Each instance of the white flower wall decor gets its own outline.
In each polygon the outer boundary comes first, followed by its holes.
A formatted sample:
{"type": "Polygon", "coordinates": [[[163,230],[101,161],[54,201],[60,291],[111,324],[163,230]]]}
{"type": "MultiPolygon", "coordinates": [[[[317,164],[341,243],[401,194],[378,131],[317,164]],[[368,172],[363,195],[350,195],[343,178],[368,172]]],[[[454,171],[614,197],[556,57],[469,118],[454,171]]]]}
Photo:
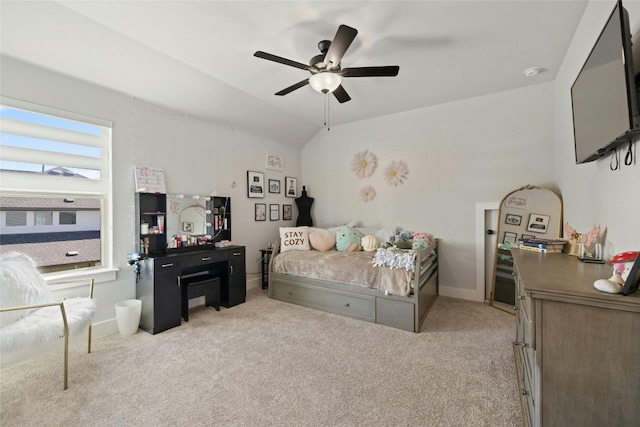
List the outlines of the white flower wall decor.
{"type": "Polygon", "coordinates": [[[384,169],[384,177],[389,185],[397,186],[403,183],[407,178],[409,171],[406,162],[402,161],[393,161],[384,169]]]}
{"type": "Polygon", "coordinates": [[[351,170],[355,173],[358,178],[365,178],[371,176],[374,172],[376,168],[377,164],[377,157],[367,149],[354,155],[351,161],[351,170]]]}
{"type": "Polygon", "coordinates": [[[360,191],[360,195],[361,199],[365,202],[371,201],[375,198],[376,194],[375,190],[372,186],[368,185],[363,187],[362,187],[360,191]]]}

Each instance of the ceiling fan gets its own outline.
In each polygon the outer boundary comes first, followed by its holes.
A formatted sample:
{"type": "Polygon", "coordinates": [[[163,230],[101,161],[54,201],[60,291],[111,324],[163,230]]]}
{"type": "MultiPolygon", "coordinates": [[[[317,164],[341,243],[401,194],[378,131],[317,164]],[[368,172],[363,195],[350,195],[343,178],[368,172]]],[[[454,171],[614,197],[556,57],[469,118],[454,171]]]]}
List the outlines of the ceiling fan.
{"type": "Polygon", "coordinates": [[[340,25],[333,40],[323,40],[318,43],[318,47],[321,53],[311,58],[309,65],[260,51],[253,53],[256,57],[276,62],[311,72],[311,77],[294,84],[274,94],[282,96],[309,84],[317,91],[325,94],[332,92],[338,101],[342,103],[349,101],[350,97],[341,84],[341,78],[362,77],[390,77],[397,76],[400,66],[385,66],[363,67],[341,68],[340,63],[343,56],[357,35],[357,30],[345,25],[340,25]]]}

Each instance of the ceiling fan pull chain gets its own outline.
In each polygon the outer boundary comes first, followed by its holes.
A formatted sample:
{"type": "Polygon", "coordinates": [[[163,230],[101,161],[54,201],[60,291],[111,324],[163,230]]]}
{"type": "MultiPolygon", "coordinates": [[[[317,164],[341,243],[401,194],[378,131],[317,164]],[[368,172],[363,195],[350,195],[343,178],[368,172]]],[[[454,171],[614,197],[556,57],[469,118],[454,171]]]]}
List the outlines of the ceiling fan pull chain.
{"type": "Polygon", "coordinates": [[[326,118],[327,124],[327,130],[330,131],[330,102],[331,104],[329,92],[327,92],[325,96],[327,108],[327,120],[326,118]]]}

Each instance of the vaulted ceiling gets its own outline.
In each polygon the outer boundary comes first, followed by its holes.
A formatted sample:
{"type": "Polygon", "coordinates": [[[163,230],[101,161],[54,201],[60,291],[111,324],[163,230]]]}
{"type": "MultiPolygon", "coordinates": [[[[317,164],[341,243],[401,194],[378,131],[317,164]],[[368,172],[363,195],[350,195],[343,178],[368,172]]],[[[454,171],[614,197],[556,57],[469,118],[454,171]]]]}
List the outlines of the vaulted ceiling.
{"type": "Polygon", "coordinates": [[[1,53],[198,117],[246,130],[283,143],[301,147],[323,128],[324,96],[307,86],[280,97],[273,94],[310,76],[308,71],[253,57],[255,51],[260,50],[305,64],[318,53],[318,41],[333,38],[340,23],[358,29],[358,35],[342,59],[342,67],[399,65],[398,77],[349,78],[342,82],[352,101],[341,104],[329,96],[332,126],[488,94],[553,80],[586,6],[586,1],[288,1],[5,1],[0,2],[1,53]],[[523,70],[540,66],[541,73],[527,78],[523,70]]]}

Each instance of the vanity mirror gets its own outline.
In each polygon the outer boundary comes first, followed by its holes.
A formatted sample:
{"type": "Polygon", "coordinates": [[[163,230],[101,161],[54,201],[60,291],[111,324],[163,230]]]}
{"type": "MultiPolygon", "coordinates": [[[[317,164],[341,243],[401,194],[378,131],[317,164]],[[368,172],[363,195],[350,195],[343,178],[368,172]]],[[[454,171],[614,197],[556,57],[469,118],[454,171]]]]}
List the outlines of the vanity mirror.
{"type": "Polygon", "coordinates": [[[210,205],[211,197],[207,196],[189,195],[167,195],[167,232],[170,234],[167,243],[168,248],[177,248],[176,239],[179,235],[181,241],[187,240],[192,242],[200,236],[205,236],[209,234],[208,229],[211,225],[211,214],[210,205]]]}
{"type": "Polygon", "coordinates": [[[515,283],[512,275],[513,265],[510,247],[517,247],[518,240],[525,238],[538,238],[551,239],[561,237],[562,215],[562,202],[559,196],[549,189],[528,185],[507,194],[500,203],[497,232],[497,241],[493,265],[492,286],[489,305],[514,314],[513,307],[515,303],[515,283]]]}

